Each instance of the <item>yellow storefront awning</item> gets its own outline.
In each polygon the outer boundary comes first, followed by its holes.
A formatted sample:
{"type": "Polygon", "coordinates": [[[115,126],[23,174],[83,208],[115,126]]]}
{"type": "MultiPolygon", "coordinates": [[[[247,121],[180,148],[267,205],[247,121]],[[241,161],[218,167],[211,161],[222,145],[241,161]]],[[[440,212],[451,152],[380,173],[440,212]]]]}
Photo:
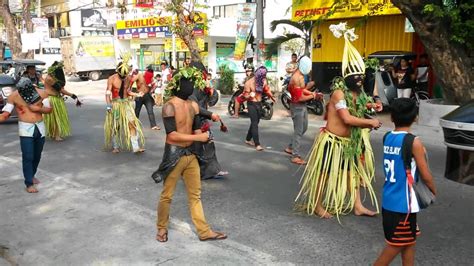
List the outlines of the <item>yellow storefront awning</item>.
{"type": "Polygon", "coordinates": [[[312,20],[316,20],[326,15],[334,9],[334,13],[329,16],[328,19],[336,19],[360,17],[367,16],[388,15],[401,14],[400,10],[393,5],[390,0],[370,0],[366,1],[354,0],[344,0],[340,1],[336,0],[293,0],[292,7],[292,21],[312,20]]]}

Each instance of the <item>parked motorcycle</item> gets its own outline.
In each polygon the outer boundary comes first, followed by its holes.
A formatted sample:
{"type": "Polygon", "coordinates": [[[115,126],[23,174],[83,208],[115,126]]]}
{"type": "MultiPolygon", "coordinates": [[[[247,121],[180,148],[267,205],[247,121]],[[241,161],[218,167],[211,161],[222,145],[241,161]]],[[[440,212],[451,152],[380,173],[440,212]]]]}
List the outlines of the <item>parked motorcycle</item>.
{"type": "MultiPolygon", "coordinates": [[[[309,111],[316,115],[322,115],[324,112],[324,99],[318,100],[320,99],[313,99],[311,100],[306,102],[307,107],[309,111]]],[[[283,105],[287,110],[290,110],[291,96],[290,92],[288,91],[288,87],[289,81],[288,83],[287,79],[281,78],[282,81],[283,79],[282,92],[280,98],[283,105]]],[[[312,87],[310,91],[317,91],[316,87],[312,87]]]]}
{"type": "MultiPolygon", "coordinates": [[[[263,113],[262,115],[262,119],[267,120],[271,120],[271,119],[273,115],[273,101],[267,95],[263,94],[262,97],[262,109],[263,113]]],[[[228,112],[231,116],[235,114],[235,106],[236,98],[240,95],[241,95],[244,89],[244,85],[238,85],[238,86],[237,90],[235,90],[229,102],[228,107],[228,112]]],[[[246,113],[247,113],[247,102],[245,102],[240,105],[239,114],[246,113]]]]}

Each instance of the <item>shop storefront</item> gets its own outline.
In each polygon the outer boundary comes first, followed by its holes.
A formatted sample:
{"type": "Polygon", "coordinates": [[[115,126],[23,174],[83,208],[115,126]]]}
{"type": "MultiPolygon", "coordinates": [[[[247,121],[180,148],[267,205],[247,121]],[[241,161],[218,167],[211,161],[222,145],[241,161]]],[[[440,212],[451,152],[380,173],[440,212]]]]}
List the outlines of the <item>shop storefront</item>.
{"type": "MultiPolygon", "coordinates": [[[[390,1],[378,0],[374,0],[366,3],[360,2],[355,5],[349,4],[337,9],[335,13],[313,30],[313,48],[312,52],[313,70],[313,76],[314,80],[318,81],[322,89],[328,89],[331,81],[334,76],[340,75],[341,69],[340,70],[344,40],[335,38],[329,29],[330,24],[337,24],[341,22],[347,22],[349,27],[355,27],[359,38],[353,43],[364,58],[371,54],[378,51],[413,51],[413,32],[405,32],[406,24],[406,19],[397,8],[392,5],[390,1]],[[362,17],[368,15],[367,19],[362,17]]],[[[295,1],[293,1],[292,19],[297,21],[300,20],[316,20],[328,12],[335,1],[333,0],[319,0],[315,1],[311,0],[295,1]]]]}
{"type": "MultiPolygon", "coordinates": [[[[160,69],[161,62],[165,61],[177,68],[182,67],[185,58],[190,56],[188,48],[183,41],[173,35],[170,30],[170,26],[172,22],[172,17],[152,17],[142,19],[117,21],[116,27],[117,33],[117,38],[119,45],[119,50],[128,50],[132,51],[135,67],[142,70],[151,65],[154,69],[160,69]]],[[[194,33],[197,38],[197,42],[202,54],[204,63],[207,64],[207,45],[205,39],[205,32],[202,26],[206,19],[204,15],[201,22],[196,27],[194,33]]]]}

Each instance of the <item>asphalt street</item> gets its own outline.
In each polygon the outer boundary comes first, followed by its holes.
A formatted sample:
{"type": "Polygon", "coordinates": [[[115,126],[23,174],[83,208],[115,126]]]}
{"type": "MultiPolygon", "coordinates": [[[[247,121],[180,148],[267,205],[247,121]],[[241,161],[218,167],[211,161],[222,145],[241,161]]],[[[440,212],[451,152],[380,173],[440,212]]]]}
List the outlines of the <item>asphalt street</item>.
{"type": "MultiPolygon", "coordinates": [[[[302,264],[367,265],[373,262],[383,247],[384,241],[381,216],[373,218],[349,216],[342,217],[341,225],[335,219],[325,220],[293,211],[293,203],[299,188],[298,183],[303,169],[289,162],[289,158],[283,151],[292,133],[292,123],[283,110],[278,110],[273,120],[260,122],[261,143],[267,148],[264,152],[257,152],[243,143],[250,122],[248,118],[230,119],[225,113],[225,103],[213,110],[221,114],[229,129],[228,133],[219,132],[217,123],[214,128],[218,158],[224,169],[231,173],[225,179],[202,181],[202,199],[207,220],[214,229],[225,232],[229,235],[229,242],[216,242],[199,251],[203,244],[190,238],[180,238],[180,241],[191,241],[189,245],[182,244],[182,248],[196,248],[197,252],[178,252],[171,249],[165,251],[188,256],[190,260],[182,263],[189,264],[203,256],[214,256],[223,249],[232,251],[233,247],[240,247],[233,256],[250,257],[250,252],[268,255],[272,260],[222,260],[218,257],[214,260],[200,261],[209,264],[302,264]]],[[[60,143],[47,140],[40,167],[46,173],[71,183],[74,208],[87,208],[80,205],[81,197],[97,197],[97,192],[109,196],[115,202],[128,202],[146,211],[148,219],[142,219],[138,225],[150,234],[139,234],[144,242],[150,242],[157,253],[149,252],[147,256],[158,256],[163,247],[153,241],[156,205],[162,186],[153,182],[150,176],[160,163],[164,145],[164,131],[152,131],[144,107],[141,114],[146,140],[146,152],[140,156],[129,153],[112,154],[103,150],[103,126],[105,111],[103,96],[106,82],[69,82],[68,88],[80,97],[85,105],[77,109],[69,99],[68,106],[72,127],[73,136],[60,143]]],[[[473,221],[474,188],[444,179],[445,151],[440,128],[415,127],[414,131],[422,138],[430,157],[430,164],[439,192],[436,204],[421,213],[418,218],[422,234],[417,241],[416,263],[420,265],[473,265],[472,241],[474,237],[473,221]]],[[[16,121],[0,124],[1,159],[0,166],[2,176],[17,174],[18,178],[9,181],[1,180],[0,187],[7,186],[14,191],[8,192],[8,198],[19,199],[30,196],[23,192],[20,174],[11,171],[20,171],[19,164],[21,156],[16,121]]],[[[91,256],[104,256],[114,249],[114,242],[101,242],[111,238],[106,234],[134,235],[134,231],[102,231],[78,225],[63,229],[67,232],[82,234],[88,230],[94,230],[96,248],[91,256]]],[[[172,205],[172,216],[177,222],[171,226],[191,224],[184,186],[180,181],[172,205]]],[[[377,166],[375,187],[379,200],[383,183],[381,158],[382,148],[381,143],[383,134],[391,128],[386,115],[383,129],[373,132],[372,139],[377,166]]],[[[303,152],[307,153],[323,122],[320,118],[312,116],[309,129],[303,140],[303,152]]],[[[18,229],[14,227],[0,229],[0,245],[7,244],[18,251],[12,256],[28,256],[21,253],[18,242],[4,238],[15,236],[16,232],[5,232],[18,229]]],[[[132,252],[137,241],[130,241],[128,263],[139,262],[144,254],[132,252]]],[[[115,223],[108,218],[106,204],[96,223],[106,227],[115,223]]],[[[49,180],[42,179],[40,193],[47,193],[49,180]]],[[[66,264],[81,264],[82,259],[73,260],[62,260],[66,264]]],[[[155,108],[158,123],[162,126],[160,109],[155,108]]],[[[33,211],[29,208],[22,210],[21,205],[15,210],[19,213],[33,211]]],[[[126,207],[120,217],[124,218],[128,216],[126,207]]],[[[62,253],[61,246],[57,246],[57,254],[62,253]]],[[[174,239],[170,234],[170,245],[174,239]]],[[[5,195],[0,197],[1,202],[5,199],[5,195]]],[[[62,192],[67,198],[67,190],[62,192]]],[[[45,232],[37,232],[38,237],[45,232]]],[[[3,216],[8,212],[0,211],[3,216]]]]}

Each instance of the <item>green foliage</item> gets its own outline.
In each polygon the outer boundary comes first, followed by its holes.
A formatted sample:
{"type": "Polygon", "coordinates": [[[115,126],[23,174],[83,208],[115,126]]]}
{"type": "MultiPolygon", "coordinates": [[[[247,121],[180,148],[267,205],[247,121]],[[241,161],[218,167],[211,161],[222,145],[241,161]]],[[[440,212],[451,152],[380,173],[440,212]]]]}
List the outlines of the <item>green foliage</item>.
{"type": "Polygon", "coordinates": [[[218,79],[217,86],[218,91],[219,89],[221,93],[225,95],[231,95],[233,92],[234,85],[235,81],[234,76],[234,71],[231,69],[226,65],[221,65],[220,67],[219,65],[220,78],[218,79]]]}
{"type": "Polygon", "coordinates": [[[458,4],[452,1],[447,1],[446,5],[428,4],[423,7],[423,14],[433,17],[442,23],[447,23],[450,28],[450,35],[449,37],[452,42],[459,44],[467,48],[468,52],[474,50],[474,2],[471,1],[466,3],[458,4]]]}
{"type": "Polygon", "coordinates": [[[371,70],[377,71],[379,67],[380,64],[378,59],[376,58],[372,58],[365,60],[365,62],[366,68],[373,69],[371,70]]]}
{"type": "Polygon", "coordinates": [[[173,77],[167,86],[164,93],[164,97],[165,101],[166,101],[174,95],[174,90],[179,90],[180,80],[183,78],[191,80],[194,84],[194,87],[200,90],[204,89],[206,85],[206,81],[203,79],[203,75],[201,71],[198,69],[194,67],[183,67],[185,68],[181,68],[178,72],[173,75],[173,77]]]}

